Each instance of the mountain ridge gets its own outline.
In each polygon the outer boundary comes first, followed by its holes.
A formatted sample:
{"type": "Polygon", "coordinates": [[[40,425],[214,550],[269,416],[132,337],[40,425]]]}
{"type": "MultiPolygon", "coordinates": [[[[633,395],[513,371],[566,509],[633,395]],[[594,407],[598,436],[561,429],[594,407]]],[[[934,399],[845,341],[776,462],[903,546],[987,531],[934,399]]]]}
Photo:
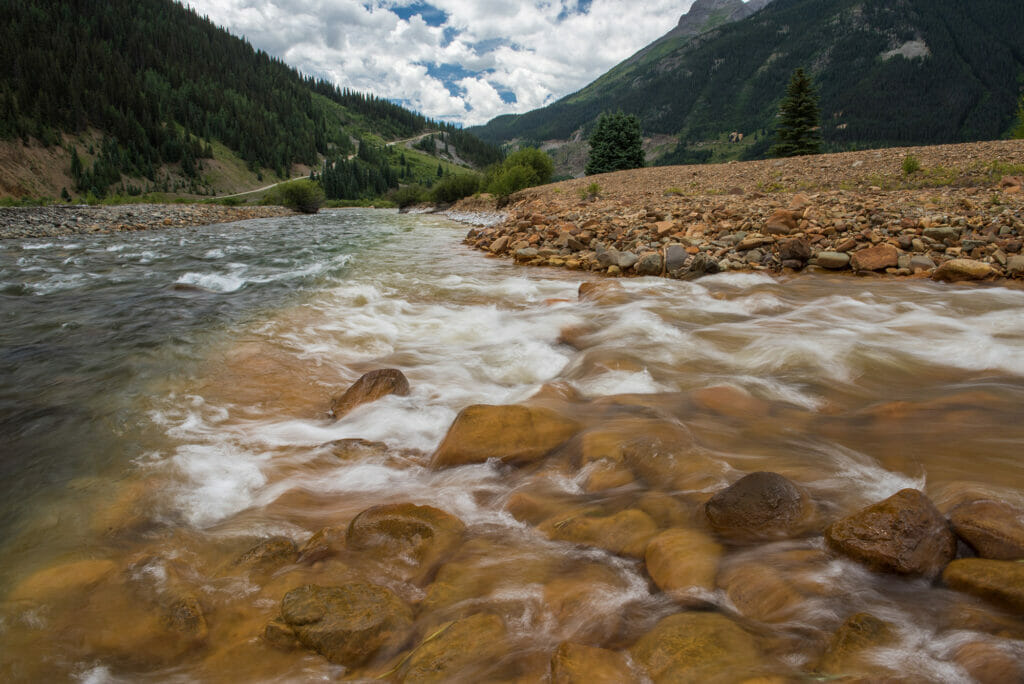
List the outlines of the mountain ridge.
{"type": "Polygon", "coordinates": [[[797,66],[808,69],[821,93],[824,137],[829,150],[942,143],[1001,138],[1010,128],[1024,75],[1024,48],[1014,27],[1024,26],[1024,5],[982,0],[965,5],[952,0],[775,0],[752,15],[717,26],[681,42],[665,36],[577,92],[537,111],[495,120],[471,131],[493,143],[581,139],[602,111],[619,109],[639,115],[646,136],[671,136],[680,142],[675,150],[660,150],[661,159],[677,163],[766,156],[775,116],[789,76],[797,66]],[[727,147],[731,132],[744,133],[744,143],[727,147]]]}

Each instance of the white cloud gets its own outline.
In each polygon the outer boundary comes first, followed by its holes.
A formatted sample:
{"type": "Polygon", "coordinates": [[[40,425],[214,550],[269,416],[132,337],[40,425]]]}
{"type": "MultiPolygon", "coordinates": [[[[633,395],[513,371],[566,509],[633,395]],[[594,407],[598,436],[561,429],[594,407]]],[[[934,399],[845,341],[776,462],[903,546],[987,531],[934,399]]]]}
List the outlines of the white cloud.
{"type": "Polygon", "coordinates": [[[307,74],[326,77],[336,84],[406,103],[429,116],[467,125],[481,124],[500,114],[527,112],[577,90],[672,28],[693,0],[655,0],[641,4],[623,0],[542,0],[523,2],[492,0],[365,0],[186,0],[197,12],[307,74]],[[513,93],[516,101],[510,104],[502,100],[502,93],[513,93]],[[409,13],[428,5],[440,12],[409,13]]]}

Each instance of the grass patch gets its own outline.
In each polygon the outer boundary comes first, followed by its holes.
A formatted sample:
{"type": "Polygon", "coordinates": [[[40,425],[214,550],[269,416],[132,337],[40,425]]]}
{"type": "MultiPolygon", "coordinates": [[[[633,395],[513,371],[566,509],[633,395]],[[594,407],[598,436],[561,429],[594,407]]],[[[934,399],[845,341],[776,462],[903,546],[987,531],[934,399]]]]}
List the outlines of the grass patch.
{"type": "Polygon", "coordinates": [[[910,155],[906,155],[902,162],[902,169],[904,177],[909,177],[921,169],[921,164],[917,157],[910,155]]]}
{"type": "Polygon", "coordinates": [[[584,201],[596,199],[601,195],[602,190],[599,184],[594,182],[579,190],[580,199],[584,201]]]}

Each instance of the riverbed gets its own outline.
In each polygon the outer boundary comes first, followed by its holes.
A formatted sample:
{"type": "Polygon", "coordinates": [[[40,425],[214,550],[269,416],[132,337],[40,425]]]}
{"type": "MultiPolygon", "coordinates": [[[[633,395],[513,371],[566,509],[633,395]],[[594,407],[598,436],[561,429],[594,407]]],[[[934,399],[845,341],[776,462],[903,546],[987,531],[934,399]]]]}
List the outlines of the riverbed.
{"type": "Polygon", "coordinates": [[[723,617],[753,640],[757,663],[723,664],[715,674],[727,682],[755,676],[802,677],[819,670],[833,634],[854,614],[867,613],[885,622],[891,638],[866,649],[845,674],[973,682],[971,652],[1021,661],[1024,624],[1012,611],[946,588],[938,581],[877,573],[827,548],[821,533],[829,523],[907,488],[922,490],[943,514],[966,502],[988,498],[1023,507],[1024,292],[995,284],[959,287],[919,280],[891,281],[821,275],[775,278],[753,273],[725,273],[690,282],[638,277],[580,299],[579,286],[597,276],[564,270],[518,267],[462,246],[466,228],[439,217],[363,209],[190,228],[0,241],[0,476],[1,594],[0,674],[7,681],[318,681],[344,677],[414,680],[409,663],[456,632],[449,625],[481,614],[495,619],[487,643],[451,644],[453,651],[475,653],[444,672],[455,681],[544,681],[567,642],[611,653],[638,682],[647,676],[636,645],[669,616],[690,612],[723,617]],[[401,643],[348,667],[273,634],[287,593],[304,585],[333,586],[357,581],[381,586],[408,608],[413,621],[401,643]],[[471,405],[538,406],[577,426],[572,438],[544,457],[525,464],[497,460],[440,468],[431,457],[462,410],[471,405]],[[807,528],[780,540],[717,539],[703,516],[707,500],[748,473],[777,472],[803,489],[815,509],[807,528]],[[456,540],[425,560],[363,551],[344,541],[349,523],[362,511],[386,503],[438,508],[464,526],[456,540]],[[717,544],[711,585],[683,594],[660,590],[644,564],[643,541],[675,528],[692,531],[717,544]],[[408,378],[409,392],[362,405],[337,420],[329,415],[331,400],[368,371],[397,368],[408,378]],[[644,522],[616,546],[600,531],[589,541],[563,535],[570,519],[606,520],[624,515],[644,522]],[[664,438],[670,467],[645,468],[616,453],[614,445],[653,435],[664,438]],[[318,531],[328,542],[315,556],[298,554],[318,531]],[[614,444],[595,458],[586,441],[614,444]]]}

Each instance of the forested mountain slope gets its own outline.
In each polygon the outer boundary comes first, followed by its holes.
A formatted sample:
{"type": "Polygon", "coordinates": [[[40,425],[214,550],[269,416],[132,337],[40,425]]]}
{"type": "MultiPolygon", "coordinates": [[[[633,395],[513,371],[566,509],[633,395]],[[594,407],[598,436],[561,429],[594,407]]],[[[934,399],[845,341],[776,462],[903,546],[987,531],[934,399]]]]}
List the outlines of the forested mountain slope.
{"type": "Polygon", "coordinates": [[[6,73],[0,84],[0,139],[60,144],[67,135],[97,130],[102,137],[89,157],[70,173],[79,187],[100,193],[123,177],[156,180],[162,166],[173,165],[181,177],[195,179],[204,158],[214,157],[214,142],[224,147],[254,171],[267,168],[283,178],[294,164],[316,165],[323,156],[346,156],[355,152],[354,140],[370,135],[382,140],[413,136],[427,130],[446,129],[465,143],[459,156],[482,165],[498,157],[496,149],[384,100],[368,95],[343,91],[326,82],[308,78],[172,0],[6,0],[0,4],[0,60],[6,73]]]}
{"type": "Polygon", "coordinates": [[[603,110],[619,110],[639,115],[646,135],[679,135],[683,148],[728,138],[730,132],[745,133],[746,143],[735,148],[748,158],[767,154],[778,105],[792,71],[799,66],[809,71],[820,91],[824,136],[828,149],[997,139],[1009,131],[1024,78],[1024,3],[987,0],[776,0],[751,17],[718,26],[697,36],[660,40],[581,90],[545,108],[519,116],[499,118],[473,131],[490,141],[567,139],[582,129],[585,133],[603,110]]]}

